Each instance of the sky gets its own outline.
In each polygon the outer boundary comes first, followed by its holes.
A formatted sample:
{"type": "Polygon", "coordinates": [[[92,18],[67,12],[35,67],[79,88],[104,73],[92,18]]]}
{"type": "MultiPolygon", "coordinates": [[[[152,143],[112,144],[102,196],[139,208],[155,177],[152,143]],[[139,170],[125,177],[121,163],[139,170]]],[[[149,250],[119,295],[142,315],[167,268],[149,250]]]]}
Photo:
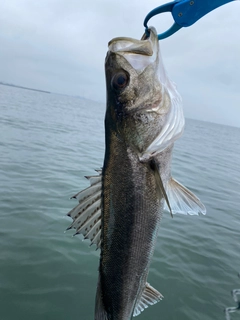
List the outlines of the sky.
{"type": "MultiPolygon", "coordinates": [[[[27,0],[9,0],[0,2],[0,81],[49,91],[57,93],[84,97],[96,101],[105,102],[106,97],[104,63],[108,43],[113,37],[124,36],[140,39],[144,32],[143,21],[149,11],[167,2],[160,0],[124,0],[120,1],[112,0],[43,0],[39,1],[27,0]]],[[[187,28],[183,28],[172,36],[160,42],[161,52],[165,67],[169,76],[176,84],[183,99],[185,117],[240,127],[240,1],[234,1],[219,8],[205,16],[193,25],[187,28]]],[[[171,14],[167,13],[152,18],[148,25],[153,25],[160,34],[170,27],[173,22],[171,14]]]]}

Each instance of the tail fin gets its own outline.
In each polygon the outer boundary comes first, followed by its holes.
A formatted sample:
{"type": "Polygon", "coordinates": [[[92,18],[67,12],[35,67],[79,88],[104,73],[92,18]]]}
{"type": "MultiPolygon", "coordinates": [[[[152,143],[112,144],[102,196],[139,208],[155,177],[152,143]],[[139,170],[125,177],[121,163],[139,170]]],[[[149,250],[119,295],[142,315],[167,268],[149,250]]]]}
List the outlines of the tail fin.
{"type": "Polygon", "coordinates": [[[102,292],[100,280],[99,278],[98,283],[96,295],[95,308],[95,315],[94,319],[97,320],[108,320],[108,317],[103,304],[102,297],[102,292]]]}

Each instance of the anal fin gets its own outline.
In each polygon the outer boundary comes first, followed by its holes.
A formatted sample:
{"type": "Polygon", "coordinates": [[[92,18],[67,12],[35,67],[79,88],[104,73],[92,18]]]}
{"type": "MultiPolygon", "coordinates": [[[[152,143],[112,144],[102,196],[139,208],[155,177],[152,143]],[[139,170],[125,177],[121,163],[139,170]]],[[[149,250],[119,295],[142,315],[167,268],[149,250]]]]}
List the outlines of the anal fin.
{"type": "Polygon", "coordinates": [[[135,307],[133,317],[138,316],[143,310],[147,308],[151,305],[153,305],[160,301],[163,297],[161,293],[160,293],[155,289],[148,283],[146,283],[146,285],[141,297],[140,298],[137,302],[136,306],[135,307]]]}

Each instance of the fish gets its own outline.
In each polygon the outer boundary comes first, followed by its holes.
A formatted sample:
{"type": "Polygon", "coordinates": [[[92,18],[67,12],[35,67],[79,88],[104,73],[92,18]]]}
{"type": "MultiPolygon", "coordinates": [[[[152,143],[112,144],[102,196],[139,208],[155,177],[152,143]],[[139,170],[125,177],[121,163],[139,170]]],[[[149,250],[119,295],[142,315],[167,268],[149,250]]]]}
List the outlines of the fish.
{"type": "Polygon", "coordinates": [[[159,228],[164,209],[168,209],[172,215],[178,213],[193,215],[206,214],[206,209],[199,199],[190,191],[174,179],[171,174],[171,164],[174,142],[182,135],[184,128],[184,120],[181,97],[177,91],[175,84],[168,78],[162,62],[156,30],[152,26],[149,30],[150,36],[144,34],[141,40],[129,38],[115,38],[109,42],[107,55],[105,61],[106,86],[107,92],[105,122],[105,154],[103,168],[97,171],[96,175],[86,177],[91,185],[73,196],[80,203],[67,214],[73,221],[68,229],[76,229],[76,234],[81,234],[100,250],[100,257],[97,289],[95,303],[95,320],[129,320],[138,315],[146,308],[159,302],[164,296],[147,282],[150,264],[158,236],[159,228]]]}

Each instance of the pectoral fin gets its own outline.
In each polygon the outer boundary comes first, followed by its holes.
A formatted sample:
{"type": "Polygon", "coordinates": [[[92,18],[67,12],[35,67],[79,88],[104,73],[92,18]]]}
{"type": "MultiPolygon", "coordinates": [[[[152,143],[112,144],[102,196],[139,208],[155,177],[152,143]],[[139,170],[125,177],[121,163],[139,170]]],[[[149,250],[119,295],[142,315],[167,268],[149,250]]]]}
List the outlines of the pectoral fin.
{"type": "Polygon", "coordinates": [[[135,307],[133,317],[138,316],[144,309],[148,308],[149,305],[153,305],[162,300],[163,296],[155,289],[148,283],[146,283],[146,286],[144,290],[142,295],[138,301],[135,307]]]}
{"type": "Polygon", "coordinates": [[[91,182],[91,186],[83,190],[72,197],[72,198],[76,198],[80,203],[68,213],[68,216],[72,218],[73,220],[72,224],[70,225],[68,229],[76,229],[75,235],[79,234],[83,235],[85,239],[90,239],[91,245],[96,243],[97,249],[100,247],[101,239],[100,241],[101,229],[101,198],[102,180],[101,171],[97,171],[100,175],[85,177],[91,182]]]}
{"type": "Polygon", "coordinates": [[[157,163],[156,162],[153,158],[150,162],[150,166],[151,168],[154,172],[156,183],[158,189],[160,193],[159,197],[160,196],[161,197],[163,196],[167,205],[168,208],[172,216],[172,211],[171,206],[169,201],[168,196],[165,190],[162,180],[157,163]]]}
{"type": "MultiPolygon", "coordinates": [[[[188,189],[172,178],[171,178],[168,183],[166,187],[166,191],[168,199],[171,205],[172,213],[174,214],[178,213],[182,214],[195,215],[203,214],[204,216],[206,213],[206,209],[205,207],[199,199],[190,191],[188,189]]],[[[167,210],[168,204],[165,207],[167,210]]]]}

